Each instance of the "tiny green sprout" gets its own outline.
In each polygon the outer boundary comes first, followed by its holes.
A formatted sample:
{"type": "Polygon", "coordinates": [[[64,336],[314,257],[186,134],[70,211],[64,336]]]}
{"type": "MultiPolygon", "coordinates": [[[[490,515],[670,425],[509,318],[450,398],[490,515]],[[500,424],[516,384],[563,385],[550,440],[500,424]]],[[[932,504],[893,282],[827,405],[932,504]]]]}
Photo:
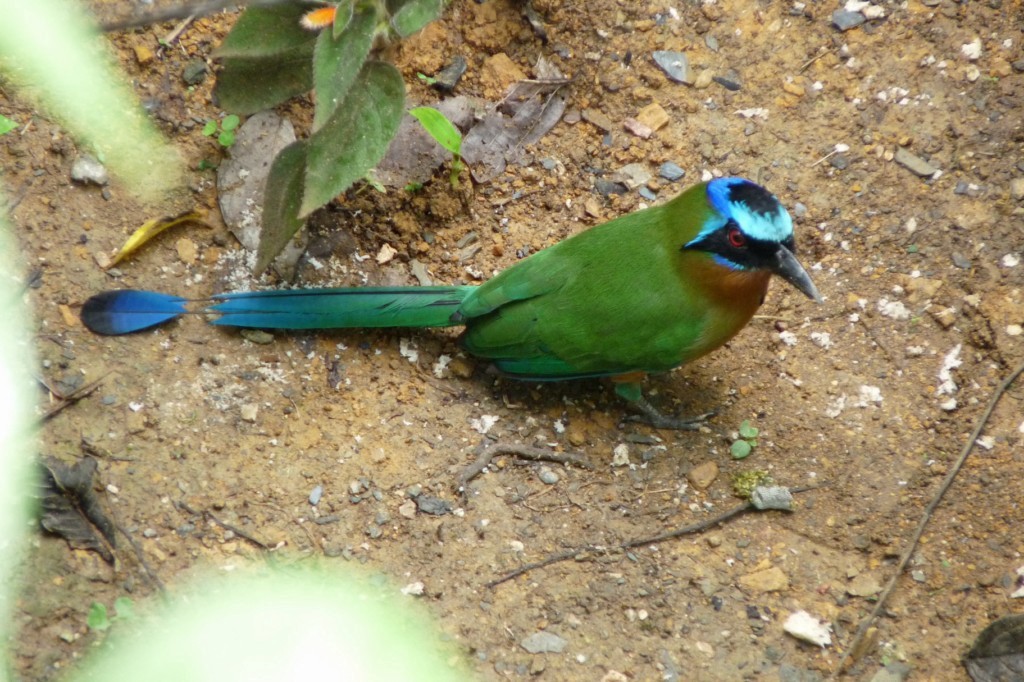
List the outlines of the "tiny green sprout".
{"type": "Polygon", "coordinates": [[[739,427],[739,437],[731,444],[730,449],[731,456],[735,459],[743,459],[750,455],[752,451],[758,444],[756,439],[759,433],[758,429],[750,424],[749,420],[744,420],[739,427]]]}
{"type": "Polygon", "coordinates": [[[208,170],[212,170],[217,168],[217,164],[214,163],[204,158],[197,164],[197,169],[201,171],[208,170]]]}
{"type": "Polygon", "coordinates": [[[87,618],[87,624],[90,629],[96,631],[106,631],[111,626],[111,621],[108,615],[107,609],[104,604],[97,602],[93,602],[90,608],[87,618]]]}
{"type": "Polygon", "coordinates": [[[911,244],[907,246],[907,253],[914,254],[918,253],[919,252],[919,248],[917,244],[911,244]]]}
{"type": "Polygon", "coordinates": [[[404,188],[405,192],[413,193],[417,192],[423,189],[423,183],[419,182],[409,182],[404,188]]]}
{"type": "Polygon", "coordinates": [[[225,148],[233,145],[236,138],[235,130],[239,126],[240,118],[236,115],[232,114],[227,116],[219,123],[214,120],[210,120],[203,126],[202,135],[209,137],[216,135],[218,143],[225,148]]]}
{"type": "Polygon", "coordinates": [[[453,155],[450,177],[451,187],[456,188],[458,184],[458,178],[465,166],[461,156],[461,150],[462,136],[458,129],[439,111],[430,107],[417,107],[408,112],[419,121],[423,127],[442,147],[453,155]]]}
{"type": "Polygon", "coordinates": [[[431,77],[419,72],[416,75],[419,80],[427,86],[434,86],[437,82],[436,78],[431,77]]]}
{"type": "Polygon", "coordinates": [[[15,121],[0,114],[0,135],[4,135],[18,127],[18,123],[15,121]]]}
{"type": "Polygon", "coordinates": [[[734,494],[741,499],[749,499],[755,489],[760,486],[769,485],[773,482],[771,476],[767,471],[759,470],[752,470],[738,473],[733,477],[732,483],[734,494]]]}
{"type": "Polygon", "coordinates": [[[87,624],[90,629],[94,631],[101,632],[108,630],[115,621],[122,620],[128,620],[134,617],[134,608],[132,600],[127,597],[119,597],[114,602],[114,608],[116,615],[110,616],[105,605],[99,602],[93,602],[89,610],[87,617],[87,624]]]}

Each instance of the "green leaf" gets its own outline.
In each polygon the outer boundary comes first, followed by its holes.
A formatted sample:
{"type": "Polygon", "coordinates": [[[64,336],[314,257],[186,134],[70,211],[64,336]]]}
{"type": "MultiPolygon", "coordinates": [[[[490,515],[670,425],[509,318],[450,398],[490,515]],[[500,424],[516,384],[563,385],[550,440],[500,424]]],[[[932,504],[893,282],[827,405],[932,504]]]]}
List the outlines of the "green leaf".
{"type": "Polygon", "coordinates": [[[735,459],[744,459],[751,453],[752,449],[751,445],[746,440],[738,440],[733,442],[730,448],[731,456],[735,459]]]}
{"type": "Polygon", "coordinates": [[[370,61],[363,66],[342,105],[338,107],[323,127],[309,138],[304,189],[299,217],[304,218],[352,185],[380,161],[397,130],[404,106],[404,83],[400,74],[392,64],[370,61]]]}
{"type": "Polygon", "coordinates": [[[234,131],[228,130],[223,130],[218,136],[218,143],[224,147],[229,147],[233,145],[235,141],[236,136],[234,131]]]}
{"type": "Polygon", "coordinates": [[[354,0],[342,0],[336,7],[336,12],[332,32],[335,39],[341,36],[343,32],[347,29],[353,17],[354,11],[354,0]]]}
{"type": "Polygon", "coordinates": [[[120,619],[129,619],[134,617],[134,606],[132,601],[129,597],[123,596],[117,598],[114,602],[113,606],[116,613],[116,617],[120,619]]]}
{"type": "Polygon", "coordinates": [[[303,15],[309,10],[309,6],[300,2],[284,2],[275,5],[263,7],[252,7],[244,11],[228,35],[212,55],[216,58],[243,57],[265,57],[279,55],[305,45],[311,50],[317,36],[301,27],[300,22],[303,15]]]}
{"type": "Polygon", "coordinates": [[[371,6],[355,14],[346,30],[336,39],[330,31],[322,31],[317,40],[313,60],[313,81],[317,95],[313,126],[314,132],[320,129],[346,97],[370,51],[372,45],[377,16],[375,8],[371,6]]]}
{"type": "Polygon", "coordinates": [[[108,617],[107,610],[104,604],[97,602],[93,602],[90,608],[87,618],[87,625],[91,630],[102,631],[109,629],[111,623],[108,617]]]}
{"type": "Polygon", "coordinates": [[[416,118],[427,132],[445,149],[455,156],[460,156],[462,137],[458,129],[438,110],[430,107],[418,107],[409,111],[409,114],[416,118]]]}
{"type": "Polygon", "coordinates": [[[214,91],[221,108],[246,115],[270,108],[293,97],[309,91],[313,86],[312,57],[315,43],[311,42],[288,52],[268,57],[237,57],[225,58],[214,91]]]}
{"type": "Polygon", "coordinates": [[[750,424],[749,420],[744,420],[739,427],[739,433],[742,438],[747,439],[756,438],[759,434],[759,430],[750,424]]]}
{"type": "Polygon", "coordinates": [[[203,135],[208,137],[214,135],[217,131],[217,123],[213,120],[209,120],[204,126],[202,132],[203,135]]]}
{"type": "Polygon", "coordinates": [[[234,114],[230,114],[225,117],[221,123],[222,130],[227,131],[233,131],[239,126],[240,120],[239,116],[234,114]]]}
{"type": "Polygon", "coordinates": [[[407,37],[417,32],[429,23],[440,16],[443,6],[441,0],[409,0],[392,16],[391,21],[392,26],[398,35],[403,38],[407,37]]]}
{"type": "Polygon", "coordinates": [[[3,135],[17,128],[19,124],[15,121],[0,114],[0,135],[3,135]]]}
{"type": "Polygon", "coordinates": [[[267,179],[262,220],[263,220],[255,267],[256,274],[262,273],[287,244],[292,237],[302,226],[304,221],[297,216],[302,197],[304,170],[307,154],[306,141],[300,140],[287,146],[279,152],[272,165],[267,179]]]}

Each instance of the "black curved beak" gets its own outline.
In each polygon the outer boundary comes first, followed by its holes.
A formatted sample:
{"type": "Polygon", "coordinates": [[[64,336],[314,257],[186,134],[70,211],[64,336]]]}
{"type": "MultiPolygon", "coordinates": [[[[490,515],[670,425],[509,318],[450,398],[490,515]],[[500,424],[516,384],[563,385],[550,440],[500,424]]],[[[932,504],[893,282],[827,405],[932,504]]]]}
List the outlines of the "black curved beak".
{"type": "Polygon", "coordinates": [[[780,244],[775,254],[776,261],[771,270],[784,279],[809,298],[819,303],[823,301],[817,289],[804,268],[789,249],[780,244]]]}

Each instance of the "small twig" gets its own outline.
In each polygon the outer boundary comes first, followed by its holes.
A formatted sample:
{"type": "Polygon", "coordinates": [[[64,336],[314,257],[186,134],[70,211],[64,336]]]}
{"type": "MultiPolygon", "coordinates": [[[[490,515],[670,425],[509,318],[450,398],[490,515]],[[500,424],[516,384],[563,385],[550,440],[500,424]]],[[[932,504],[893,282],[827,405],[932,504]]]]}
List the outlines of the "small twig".
{"type": "Polygon", "coordinates": [[[798,70],[800,74],[816,62],[828,54],[834,51],[839,48],[831,48],[822,51],[814,57],[805,62],[798,70]]]}
{"type": "Polygon", "coordinates": [[[593,467],[582,455],[570,452],[561,453],[546,449],[519,444],[496,442],[489,445],[482,445],[478,450],[478,455],[476,460],[464,469],[458,480],[458,490],[464,495],[468,483],[485,469],[495,457],[502,455],[515,455],[525,460],[536,461],[548,461],[568,465],[575,465],[592,471],[593,467]]]}
{"type": "Polygon", "coordinates": [[[176,501],[175,506],[184,511],[195,516],[201,516],[209,520],[222,528],[231,532],[258,547],[265,550],[271,550],[270,546],[241,529],[222,521],[208,510],[198,511],[192,508],[185,501],[176,501]]]}
{"type": "MultiPolygon", "coordinates": [[[[656,544],[691,534],[698,533],[723,523],[743,513],[755,509],[753,503],[749,501],[718,515],[672,531],[655,536],[626,541],[616,545],[613,549],[623,551],[641,546],[656,544]]],[[[550,556],[543,560],[522,566],[485,584],[486,587],[491,588],[513,579],[530,571],[573,558],[585,553],[608,553],[608,547],[593,545],[585,545],[550,556]]],[[[805,486],[789,489],[795,494],[818,488],[822,486],[805,486]]]]}
{"type": "Polygon", "coordinates": [[[55,416],[66,408],[76,403],[80,400],[86,397],[98,389],[107,375],[106,374],[92,382],[77,389],[66,395],[63,395],[40,378],[36,380],[52,395],[57,398],[60,402],[48,409],[42,416],[42,421],[47,421],[55,416]]]}
{"type": "Polygon", "coordinates": [[[195,20],[196,16],[195,14],[190,14],[181,21],[168,35],[163,38],[162,43],[165,45],[170,45],[177,40],[187,27],[195,20]]]}
{"type": "Polygon", "coordinates": [[[135,556],[147,577],[153,584],[157,588],[163,593],[165,590],[165,586],[151,566],[147,562],[142,548],[131,534],[122,526],[118,524],[116,526],[118,530],[128,541],[134,550],[135,556]]]}
{"type": "Polygon", "coordinates": [[[902,555],[894,573],[881,593],[872,611],[861,623],[854,638],[830,676],[829,680],[834,680],[842,673],[851,653],[859,648],[869,628],[885,607],[886,603],[912,556],[936,508],[952,484],[972,450],[977,440],[1002,396],[1024,370],[1024,364],[1021,364],[997,387],[986,408],[963,448],[957,460],[944,479],[942,484],[927,507],[907,547],[902,555]]]}

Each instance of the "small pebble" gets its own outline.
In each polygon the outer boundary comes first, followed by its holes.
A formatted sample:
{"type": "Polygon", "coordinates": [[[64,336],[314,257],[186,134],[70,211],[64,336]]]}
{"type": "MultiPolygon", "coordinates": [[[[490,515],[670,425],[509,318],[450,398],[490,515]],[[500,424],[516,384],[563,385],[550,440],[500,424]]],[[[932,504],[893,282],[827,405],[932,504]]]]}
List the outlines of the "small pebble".
{"type": "Polygon", "coordinates": [[[1024,178],[1015,178],[1010,183],[1010,193],[1013,199],[1017,201],[1024,199],[1024,178]]]}
{"type": "Polygon", "coordinates": [[[559,481],[559,477],[557,473],[548,467],[542,467],[538,473],[538,478],[544,483],[548,485],[553,485],[559,481]]]}
{"type": "Polygon", "coordinates": [[[450,92],[455,88],[467,69],[467,61],[462,55],[456,55],[451,62],[434,76],[434,80],[433,87],[443,92],[450,92]]]}
{"type": "Polygon", "coordinates": [[[908,151],[908,150],[900,146],[895,153],[894,160],[901,165],[907,168],[916,175],[929,178],[935,175],[939,170],[923,159],[908,151]]]}
{"type": "Polygon", "coordinates": [[[310,505],[315,506],[318,504],[322,497],[323,491],[323,485],[316,485],[312,490],[309,496],[308,500],[310,505]]]}
{"type": "Polygon", "coordinates": [[[629,191],[624,184],[606,179],[602,178],[598,178],[594,184],[594,188],[597,193],[603,196],[607,196],[615,194],[625,194],[629,191]]]}
{"type": "Polygon", "coordinates": [[[641,197],[649,201],[654,201],[657,199],[657,195],[651,190],[647,186],[642,186],[638,191],[641,197]]]}
{"type": "Polygon", "coordinates": [[[664,162],[659,169],[659,176],[664,179],[670,182],[674,182],[681,179],[685,176],[685,170],[675,163],[670,161],[668,162],[664,162]]]}
{"type": "Polygon", "coordinates": [[[807,206],[800,202],[798,202],[793,205],[793,215],[798,218],[802,218],[806,216],[808,211],[807,206]]]}
{"type": "Polygon", "coordinates": [[[109,175],[107,169],[94,157],[88,154],[84,154],[76,158],[72,166],[70,175],[72,180],[81,183],[90,183],[98,185],[106,185],[109,181],[109,175]]]}
{"type": "Polygon", "coordinates": [[[417,508],[423,513],[433,515],[444,515],[450,513],[452,510],[451,504],[447,501],[436,497],[420,494],[416,499],[417,508]]]}
{"type": "Polygon", "coordinates": [[[673,51],[655,51],[652,56],[656,64],[666,75],[669,79],[679,83],[691,85],[694,83],[694,78],[689,66],[688,58],[684,53],[673,51]]]}
{"type": "Polygon", "coordinates": [[[184,67],[182,71],[182,79],[188,85],[196,85],[202,82],[205,78],[207,74],[207,67],[205,61],[201,59],[195,59],[189,61],[184,67]]]}
{"type": "Polygon", "coordinates": [[[723,77],[717,76],[712,77],[713,82],[717,83],[726,89],[730,91],[738,91],[742,88],[740,84],[732,80],[723,77]]]}
{"type": "Polygon", "coordinates": [[[830,165],[839,170],[845,170],[849,165],[849,160],[845,155],[841,154],[835,154],[829,158],[830,165]]]}
{"type": "Polygon", "coordinates": [[[256,421],[258,413],[258,405],[254,404],[245,404],[240,407],[240,415],[242,420],[253,424],[256,421]]]}
{"type": "Polygon", "coordinates": [[[552,632],[544,631],[539,631],[526,637],[520,642],[520,646],[528,652],[533,654],[546,653],[560,653],[564,650],[568,643],[565,639],[552,632]]]}
{"type": "Polygon", "coordinates": [[[843,10],[835,10],[832,15],[832,24],[839,30],[844,32],[862,25],[865,21],[865,17],[859,12],[854,12],[843,10]]]}

